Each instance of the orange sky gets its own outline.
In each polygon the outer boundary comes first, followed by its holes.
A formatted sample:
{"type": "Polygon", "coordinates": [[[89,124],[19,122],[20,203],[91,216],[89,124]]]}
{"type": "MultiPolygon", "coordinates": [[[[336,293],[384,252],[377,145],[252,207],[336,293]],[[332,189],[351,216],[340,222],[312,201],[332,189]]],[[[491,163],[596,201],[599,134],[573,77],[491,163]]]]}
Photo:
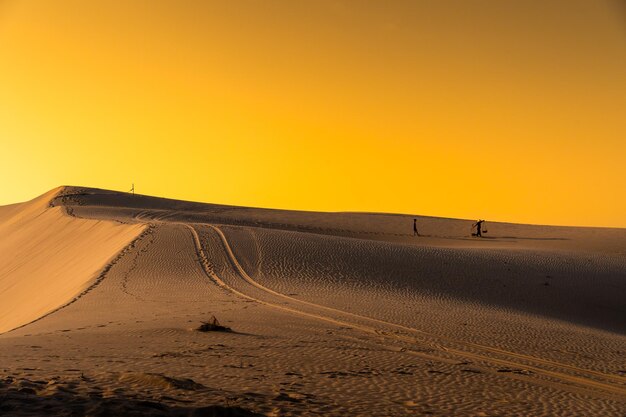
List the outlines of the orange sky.
{"type": "Polygon", "coordinates": [[[0,205],[31,198],[63,183],[126,190],[135,182],[139,193],[219,203],[314,210],[383,211],[532,223],[626,227],[626,7],[623,2],[575,0],[547,1],[240,0],[236,1],[156,0],[76,0],[32,1],[0,0],[0,205]]]}

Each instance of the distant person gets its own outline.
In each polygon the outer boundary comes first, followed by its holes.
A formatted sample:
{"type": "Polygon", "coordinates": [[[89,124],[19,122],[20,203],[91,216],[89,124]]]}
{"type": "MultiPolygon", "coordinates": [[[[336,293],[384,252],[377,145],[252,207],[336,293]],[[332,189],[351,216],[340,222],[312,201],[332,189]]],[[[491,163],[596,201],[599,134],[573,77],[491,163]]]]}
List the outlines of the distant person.
{"type": "Polygon", "coordinates": [[[476,227],[476,232],[474,235],[478,237],[482,237],[482,224],[486,221],[484,220],[480,220],[480,218],[475,224],[474,222],[473,227],[476,227]]]}
{"type": "Polygon", "coordinates": [[[417,219],[414,219],[413,228],[413,236],[420,236],[417,228],[417,219]]]}

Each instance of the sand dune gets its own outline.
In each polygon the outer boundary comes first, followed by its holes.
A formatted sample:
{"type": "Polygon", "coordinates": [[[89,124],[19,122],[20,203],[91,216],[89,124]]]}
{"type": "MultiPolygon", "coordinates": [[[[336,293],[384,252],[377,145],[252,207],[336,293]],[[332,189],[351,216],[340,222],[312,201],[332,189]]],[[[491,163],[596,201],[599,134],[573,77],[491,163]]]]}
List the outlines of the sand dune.
{"type": "Polygon", "coordinates": [[[412,237],[412,216],[371,213],[320,213],[259,209],[186,202],[86,188],[63,187],[30,202],[0,208],[0,337],[0,393],[10,399],[4,409],[14,415],[79,413],[131,415],[463,415],[624,415],[626,411],[626,306],[626,231],[622,229],[576,228],[490,223],[486,239],[471,238],[469,220],[417,217],[422,237],[412,237]],[[203,333],[193,330],[214,314],[233,332],[203,333]]]}
{"type": "Polygon", "coordinates": [[[95,282],[106,263],[110,261],[144,229],[143,225],[120,225],[110,221],[92,221],[68,217],[62,207],[49,208],[50,200],[63,190],[56,189],[30,202],[7,207],[0,211],[0,254],[0,293],[2,308],[0,312],[0,333],[32,321],[67,303],[87,289],[95,282]]]}

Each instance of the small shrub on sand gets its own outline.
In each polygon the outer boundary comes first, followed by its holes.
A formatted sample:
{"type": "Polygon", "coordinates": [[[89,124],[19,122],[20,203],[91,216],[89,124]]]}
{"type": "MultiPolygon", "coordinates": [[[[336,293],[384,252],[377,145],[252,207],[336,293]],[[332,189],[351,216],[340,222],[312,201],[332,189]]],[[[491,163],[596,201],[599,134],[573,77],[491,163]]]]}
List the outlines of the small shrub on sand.
{"type": "Polygon", "coordinates": [[[207,321],[202,323],[196,330],[202,332],[216,331],[227,332],[231,331],[231,328],[227,327],[221,325],[215,316],[211,316],[211,318],[207,321]]]}

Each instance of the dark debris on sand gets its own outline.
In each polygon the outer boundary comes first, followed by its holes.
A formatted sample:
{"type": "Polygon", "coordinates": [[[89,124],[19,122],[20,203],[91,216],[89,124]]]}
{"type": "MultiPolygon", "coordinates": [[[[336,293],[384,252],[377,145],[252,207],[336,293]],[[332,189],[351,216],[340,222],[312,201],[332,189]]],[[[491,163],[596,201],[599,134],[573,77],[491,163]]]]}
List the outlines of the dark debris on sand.
{"type": "Polygon", "coordinates": [[[202,332],[218,331],[224,332],[228,332],[232,331],[231,328],[221,325],[215,316],[211,316],[211,318],[207,321],[202,323],[196,330],[202,332]]]}

